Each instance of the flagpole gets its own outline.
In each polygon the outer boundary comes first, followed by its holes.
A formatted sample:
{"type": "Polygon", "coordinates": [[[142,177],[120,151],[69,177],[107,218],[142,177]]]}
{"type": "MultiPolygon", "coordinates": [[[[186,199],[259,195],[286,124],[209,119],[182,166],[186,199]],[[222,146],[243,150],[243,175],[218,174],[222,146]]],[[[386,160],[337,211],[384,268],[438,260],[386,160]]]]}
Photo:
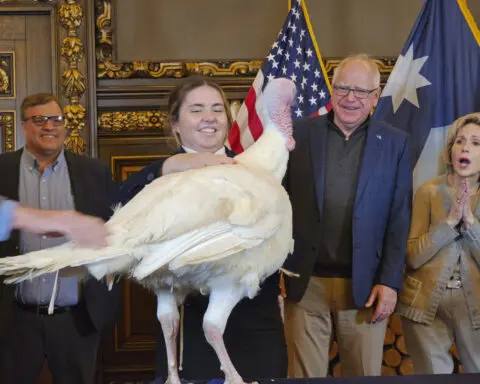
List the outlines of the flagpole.
{"type": "Polygon", "coordinates": [[[470,11],[466,2],[466,0],[457,0],[457,3],[471,30],[473,35],[475,38],[479,46],[480,46],[480,31],[470,11]]]}
{"type": "Polygon", "coordinates": [[[291,9],[291,4],[292,6],[291,1],[292,0],[288,0],[288,9],[290,12],[291,9]]]}
{"type": "Polygon", "coordinates": [[[314,47],[321,67],[326,84],[331,95],[331,85],[327,75],[326,69],[325,69],[323,61],[313,30],[310,20],[306,5],[304,0],[301,0],[301,4],[306,22],[312,41],[314,47]]]}

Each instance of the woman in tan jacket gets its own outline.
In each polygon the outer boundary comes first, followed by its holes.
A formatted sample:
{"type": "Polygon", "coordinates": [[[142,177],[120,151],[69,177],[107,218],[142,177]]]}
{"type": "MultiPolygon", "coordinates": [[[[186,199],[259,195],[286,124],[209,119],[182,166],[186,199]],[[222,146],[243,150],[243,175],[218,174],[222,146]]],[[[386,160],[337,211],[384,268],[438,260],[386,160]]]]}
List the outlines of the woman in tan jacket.
{"type": "Polygon", "coordinates": [[[480,223],[479,187],[480,175],[480,113],[473,113],[458,119],[453,123],[449,131],[443,158],[447,166],[447,173],[424,184],[418,190],[414,199],[411,228],[408,241],[407,262],[402,290],[397,309],[402,316],[407,350],[411,356],[415,373],[453,373],[453,359],[449,352],[452,345],[456,343],[458,353],[466,372],[480,372],[480,223]]]}

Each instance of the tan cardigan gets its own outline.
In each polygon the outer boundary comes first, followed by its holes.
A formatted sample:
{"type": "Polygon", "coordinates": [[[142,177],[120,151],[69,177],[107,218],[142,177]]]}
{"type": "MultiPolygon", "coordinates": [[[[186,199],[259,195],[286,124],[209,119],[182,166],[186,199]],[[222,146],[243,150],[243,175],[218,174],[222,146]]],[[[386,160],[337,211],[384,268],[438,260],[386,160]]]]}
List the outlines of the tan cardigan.
{"type": "MultiPolygon", "coordinates": [[[[460,232],[446,224],[446,218],[451,207],[454,190],[446,184],[446,174],[421,185],[416,193],[413,206],[411,227],[408,241],[406,265],[402,289],[397,307],[397,312],[408,319],[425,324],[431,324],[435,317],[439,303],[448,281],[452,275],[457,264],[460,260],[460,272],[472,324],[473,328],[480,328],[480,225],[478,221],[480,214],[480,203],[474,210],[475,221],[472,227],[467,230],[461,229],[460,232]]],[[[476,196],[471,196],[471,202],[478,201],[479,191],[476,196]]]]}

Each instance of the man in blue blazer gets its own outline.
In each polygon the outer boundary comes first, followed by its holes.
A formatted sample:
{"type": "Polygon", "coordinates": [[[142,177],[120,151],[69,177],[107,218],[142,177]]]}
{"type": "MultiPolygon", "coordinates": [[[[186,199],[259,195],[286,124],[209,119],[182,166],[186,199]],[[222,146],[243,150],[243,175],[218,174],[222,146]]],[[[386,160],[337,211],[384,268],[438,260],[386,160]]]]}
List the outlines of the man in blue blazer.
{"type": "Polygon", "coordinates": [[[286,291],[285,320],[289,358],[289,377],[323,377],[328,373],[329,351],[333,325],[335,325],[343,376],[380,375],[385,332],[388,318],[394,310],[402,279],[411,212],[412,173],[407,134],[383,122],[370,119],[370,113],[377,103],[380,93],[380,76],[376,63],[365,55],[348,56],[337,68],[333,78],[332,109],[326,116],[305,118],[295,122],[294,134],[297,145],[291,156],[285,182],[293,207],[294,252],[287,260],[285,268],[301,276],[286,278],[286,291]]]}

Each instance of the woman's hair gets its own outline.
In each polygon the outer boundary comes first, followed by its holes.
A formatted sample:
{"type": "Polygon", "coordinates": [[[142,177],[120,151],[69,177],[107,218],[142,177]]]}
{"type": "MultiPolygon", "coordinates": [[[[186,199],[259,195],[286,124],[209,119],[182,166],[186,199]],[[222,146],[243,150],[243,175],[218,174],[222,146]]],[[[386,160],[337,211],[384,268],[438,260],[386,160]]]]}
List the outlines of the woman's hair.
{"type": "Polygon", "coordinates": [[[452,173],[454,172],[451,158],[452,150],[454,144],[457,137],[459,131],[464,127],[469,124],[475,124],[480,127],[480,112],[476,112],[464,116],[459,118],[453,122],[448,131],[447,140],[445,147],[443,151],[442,156],[444,162],[447,168],[447,173],[452,173]]]}
{"type": "Polygon", "coordinates": [[[178,121],[180,109],[187,95],[193,90],[200,87],[205,86],[211,87],[218,91],[221,96],[225,109],[226,117],[227,115],[228,128],[227,133],[233,125],[233,120],[228,101],[225,94],[219,84],[208,78],[195,75],[194,76],[190,76],[185,79],[171,92],[168,103],[168,120],[169,128],[176,141],[177,146],[181,146],[181,139],[178,133],[173,130],[172,123],[178,121]]]}

